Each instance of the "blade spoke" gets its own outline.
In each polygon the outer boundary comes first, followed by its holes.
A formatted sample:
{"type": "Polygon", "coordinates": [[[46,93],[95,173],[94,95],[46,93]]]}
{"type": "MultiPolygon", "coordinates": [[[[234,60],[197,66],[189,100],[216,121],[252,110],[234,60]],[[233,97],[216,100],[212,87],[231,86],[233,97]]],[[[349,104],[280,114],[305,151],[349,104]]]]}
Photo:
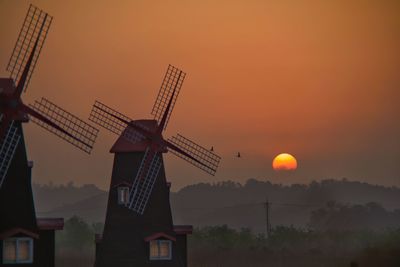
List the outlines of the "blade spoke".
{"type": "Polygon", "coordinates": [[[182,135],[178,134],[177,136],[171,138],[167,140],[179,149],[170,146],[169,151],[173,154],[183,159],[204,171],[214,176],[218,166],[221,158],[219,156],[205,148],[182,136],[182,135]]]}
{"type": "Polygon", "coordinates": [[[30,117],[35,123],[65,140],[85,152],[90,154],[98,134],[98,130],[77,117],[61,108],[44,98],[39,101],[35,101],[34,105],[30,105],[28,108],[34,112],[29,112],[31,116],[30,117]]]}
{"type": "Polygon", "coordinates": [[[13,120],[9,125],[4,139],[2,141],[0,148],[0,188],[1,188],[15,153],[17,147],[20,141],[21,137],[20,133],[18,133],[18,129],[13,120]]]}
{"type": "Polygon", "coordinates": [[[22,73],[36,42],[37,42],[37,46],[34,52],[32,60],[24,85],[22,89],[26,90],[40,54],[45,40],[53,19],[53,18],[43,11],[32,5],[30,5],[14,49],[7,66],[7,71],[10,71],[10,76],[16,84],[19,83],[22,73]]]}
{"type": "Polygon", "coordinates": [[[163,81],[158,94],[151,113],[158,122],[160,123],[163,116],[167,108],[169,102],[172,96],[173,96],[170,108],[166,117],[164,128],[165,129],[167,125],[177,99],[185,77],[186,73],[175,67],[171,65],[169,65],[163,81]]]}
{"type": "Polygon", "coordinates": [[[130,202],[128,207],[139,214],[143,214],[157,178],[162,165],[162,159],[160,153],[155,153],[149,148],[147,148],[136,176],[131,188],[130,193],[130,202]]]}
{"type": "Polygon", "coordinates": [[[89,120],[119,136],[123,136],[127,140],[133,143],[136,143],[145,139],[145,136],[135,129],[133,127],[137,127],[147,131],[149,131],[149,129],[137,122],[132,122],[132,119],[105,105],[98,101],[96,101],[94,105],[90,114],[89,120]],[[128,127],[130,124],[132,127],[128,127]]]}

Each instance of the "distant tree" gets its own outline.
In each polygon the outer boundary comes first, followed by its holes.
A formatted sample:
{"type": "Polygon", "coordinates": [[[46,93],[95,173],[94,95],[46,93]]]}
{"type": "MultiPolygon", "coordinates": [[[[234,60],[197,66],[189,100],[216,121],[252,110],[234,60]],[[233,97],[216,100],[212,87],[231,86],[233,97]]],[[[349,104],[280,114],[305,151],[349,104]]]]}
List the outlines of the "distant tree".
{"type": "Polygon", "coordinates": [[[320,208],[311,212],[309,225],[312,229],[320,231],[328,231],[332,230],[337,231],[347,231],[372,230],[382,230],[386,228],[397,228],[400,224],[400,213],[398,210],[390,211],[385,210],[380,204],[371,202],[364,205],[346,205],[334,202],[329,202],[322,208],[320,208]]]}
{"type": "Polygon", "coordinates": [[[209,247],[220,249],[231,249],[236,247],[247,248],[253,248],[257,246],[260,242],[265,241],[265,237],[263,235],[257,236],[254,235],[249,228],[242,228],[240,231],[230,228],[226,225],[219,226],[209,226],[202,228],[196,228],[193,234],[190,239],[195,246],[200,246],[209,247]]]}
{"type": "Polygon", "coordinates": [[[94,241],[94,230],[82,219],[76,216],[74,216],[65,221],[64,230],[59,232],[57,237],[58,243],[63,246],[80,249],[81,248],[88,247],[92,245],[94,241]]]}
{"type": "Polygon", "coordinates": [[[104,223],[96,222],[98,223],[93,223],[92,226],[92,228],[95,234],[101,234],[103,231],[104,227],[104,223]]]}
{"type": "Polygon", "coordinates": [[[227,225],[224,225],[220,226],[216,226],[208,228],[207,231],[208,239],[213,243],[214,243],[216,247],[221,248],[231,248],[235,246],[236,239],[236,232],[234,229],[230,229],[227,225]]]}
{"type": "Polygon", "coordinates": [[[304,229],[299,229],[292,226],[275,226],[272,230],[270,237],[268,239],[268,244],[273,247],[277,249],[282,248],[288,248],[298,246],[301,244],[305,244],[311,239],[313,235],[311,231],[304,229]]]}

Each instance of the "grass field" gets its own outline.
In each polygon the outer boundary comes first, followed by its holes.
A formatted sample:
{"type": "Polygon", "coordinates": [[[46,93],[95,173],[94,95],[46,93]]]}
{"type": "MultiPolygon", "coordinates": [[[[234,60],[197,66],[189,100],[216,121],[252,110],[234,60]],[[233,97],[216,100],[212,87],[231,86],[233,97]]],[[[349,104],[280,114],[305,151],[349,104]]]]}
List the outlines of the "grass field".
{"type": "MultiPolygon", "coordinates": [[[[249,228],[243,228],[239,230],[230,228],[226,225],[195,228],[193,234],[188,237],[188,267],[259,267],[263,266],[276,267],[400,267],[400,229],[388,229],[377,231],[368,230],[324,231],[316,231],[291,227],[279,226],[273,228],[269,238],[262,234],[253,233],[249,228]]],[[[56,267],[94,267],[94,231],[82,221],[74,219],[66,224],[65,231],[57,235],[56,267]]]]}
{"type": "Polygon", "coordinates": [[[56,251],[56,267],[93,267],[94,263],[94,250],[89,248],[81,250],[73,249],[66,249],[58,248],[56,251]]]}
{"type": "MultiPolygon", "coordinates": [[[[306,252],[298,253],[284,249],[279,251],[273,251],[254,249],[223,249],[219,250],[202,248],[203,249],[193,249],[189,250],[189,267],[222,267],[226,266],[233,267],[303,267],[393,267],[400,267],[400,250],[367,249],[359,253],[338,254],[334,252],[332,253],[323,253],[318,250],[313,250],[306,252]],[[350,264],[355,261],[358,265],[350,264]]],[[[90,249],[80,250],[73,250],[71,249],[65,250],[59,249],[56,254],[56,267],[93,267],[94,261],[94,251],[90,249]]]]}

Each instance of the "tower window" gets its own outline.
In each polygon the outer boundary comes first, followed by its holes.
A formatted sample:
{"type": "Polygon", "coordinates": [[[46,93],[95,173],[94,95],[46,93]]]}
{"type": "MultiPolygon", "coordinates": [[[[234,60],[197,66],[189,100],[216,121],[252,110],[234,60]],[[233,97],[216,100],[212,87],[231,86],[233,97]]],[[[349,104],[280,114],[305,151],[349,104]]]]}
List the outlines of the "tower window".
{"type": "Polygon", "coordinates": [[[172,242],[169,240],[153,240],[149,242],[150,248],[150,260],[171,260],[172,258],[172,242]]]}
{"type": "Polygon", "coordinates": [[[123,205],[124,205],[128,204],[129,200],[129,187],[125,187],[125,186],[123,187],[118,187],[118,204],[123,205]]]}
{"type": "Polygon", "coordinates": [[[3,240],[3,264],[29,263],[33,262],[33,238],[10,238],[3,240]]]}

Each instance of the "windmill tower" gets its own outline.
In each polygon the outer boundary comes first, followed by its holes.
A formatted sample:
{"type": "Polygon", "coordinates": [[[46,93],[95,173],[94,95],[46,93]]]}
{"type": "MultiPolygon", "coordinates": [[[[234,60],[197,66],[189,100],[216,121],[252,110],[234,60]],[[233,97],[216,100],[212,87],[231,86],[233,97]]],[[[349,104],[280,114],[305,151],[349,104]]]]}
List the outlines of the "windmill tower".
{"type": "Polygon", "coordinates": [[[7,68],[10,73],[10,78],[0,78],[0,189],[0,266],[9,266],[9,264],[27,264],[33,266],[54,266],[54,231],[62,229],[63,225],[63,219],[45,218],[38,219],[35,212],[31,184],[31,171],[33,164],[28,161],[23,133],[22,123],[32,121],[84,151],[90,153],[97,135],[98,130],[44,98],[31,105],[25,105],[21,98],[22,93],[26,90],[35,67],[52,21],[51,16],[31,4],[24,22],[9,62],[7,68]]]}
{"type": "Polygon", "coordinates": [[[214,175],[220,161],[220,157],[179,134],[169,139],[164,139],[162,134],[167,125],[185,77],[185,73],[170,65],[168,68],[152,110],[154,120],[134,120],[99,102],[95,102],[89,120],[120,136],[111,149],[111,153],[115,153],[110,187],[105,226],[102,237],[97,238],[96,257],[95,267],[113,266],[117,267],[134,266],[187,266],[186,253],[186,235],[191,233],[192,226],[173,226],[169,197],[169,184],[166,179],[162,154],[170,152],[208,173],[214,175]]]}

